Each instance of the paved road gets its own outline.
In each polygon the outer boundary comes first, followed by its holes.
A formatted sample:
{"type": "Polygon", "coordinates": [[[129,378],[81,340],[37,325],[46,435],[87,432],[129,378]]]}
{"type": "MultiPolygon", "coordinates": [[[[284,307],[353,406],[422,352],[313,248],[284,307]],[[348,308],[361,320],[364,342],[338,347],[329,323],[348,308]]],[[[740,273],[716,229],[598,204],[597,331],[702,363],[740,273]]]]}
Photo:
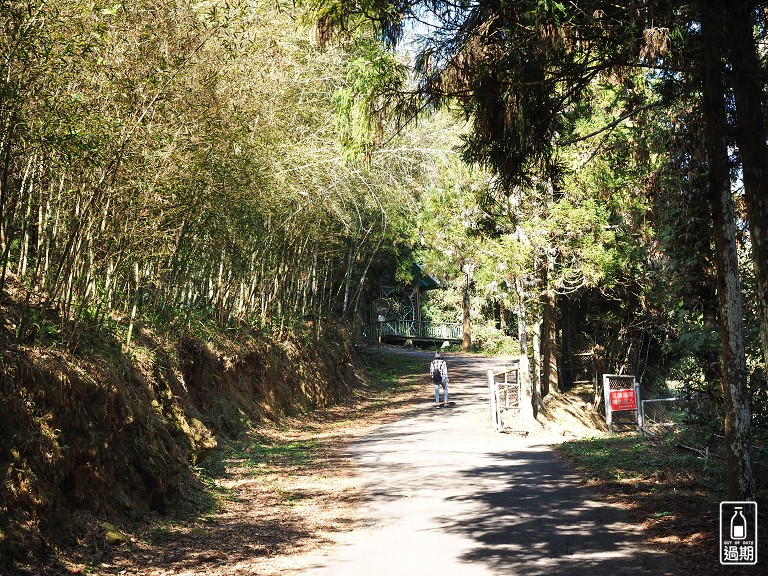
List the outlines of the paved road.
{"type": "MultiPolygon", "coordinates": [[[[306,576],[399,576],[444,574],[450,576],[512,575],[677,575],[671,558],[641,545],[638,530],[629,524],[623,510],[603,504],[597,495],[582,486],[577,475],[566,468],[548,447],[546,438],[494,433],[490,427],[484,370],[495,365],[491,360],[447,355],[450,374],[450,395],[456,406],[435,409],[431,383],[425,383],[425,403],[403,419],[383,426],[352,446],[349,453],[360,465],[362,482],[369,495],[365,516],[371,520],[368,528],[348,533],[345,544],[316,559],[315,565],[302,574],[306,576]]],[[[425,372],[430,358],[425,355],[425,372]]]]}

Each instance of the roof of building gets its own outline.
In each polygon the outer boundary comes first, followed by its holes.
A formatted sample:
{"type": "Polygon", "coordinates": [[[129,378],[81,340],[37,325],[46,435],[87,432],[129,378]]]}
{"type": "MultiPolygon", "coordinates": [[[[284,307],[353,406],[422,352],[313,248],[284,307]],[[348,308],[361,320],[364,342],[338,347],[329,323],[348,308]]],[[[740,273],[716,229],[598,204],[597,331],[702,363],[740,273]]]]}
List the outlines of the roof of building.
{"type": "Polygon", "coordinates": [[[433,276],[424,272],[422,266],[416,263],[413,263],[412,268],[413,275],[418,284],[418,289],[421,291],[425,291],[435,289],[442,288],[442,284],[433,276]]]}

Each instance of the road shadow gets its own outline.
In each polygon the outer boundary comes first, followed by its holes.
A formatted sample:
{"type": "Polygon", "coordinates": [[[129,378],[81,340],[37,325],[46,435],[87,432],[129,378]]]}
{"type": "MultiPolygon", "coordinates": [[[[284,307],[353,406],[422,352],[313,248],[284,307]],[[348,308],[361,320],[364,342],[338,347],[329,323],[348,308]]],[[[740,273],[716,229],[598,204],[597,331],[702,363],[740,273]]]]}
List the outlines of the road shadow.
{"type": "Polygon", "coordinates": [[[568,470],[547,446],[531,446],[528,450],[492,455],[493,464],[468,468],[458,471],[466,493],[448,499],[462,504],[461,509],[469,512],[438,520],[444,530],[464,536],[474,542],[474,546],[462,556],[465,562],[481,562],[502,573],[513,573],[524,565],[526,575],[577,574],[602,575],[678,574],[671,557],[643,548],[639,531],[629,523],[625,511],[601,501],[599,497],[583,486],[579,476],[568,470]]]}
{"type": "Polygon", "coordinates": [[[445,355],[449,368],[451,401],[456,404],[448,408],[434,408],[433,385],[426,385],[424,401],[414,405],[414,410],[401,420],[389,424],[355,443],[351,456],[358,462],[369,482],[365,490],[372,502],[371,513],[383,526],[421,526],[413,535],[414,539],[425,533],[450,535],[449,541],[462,543],[456,552],[458,563],[498,574],[606,576],[675,575],[680,573],[671,556],[647,548],[639,528],[631,524],[624,510],[601,499],[540,439],[492,433],[485,375],[487,368],[504,366],[504,359],[445,355]]]}

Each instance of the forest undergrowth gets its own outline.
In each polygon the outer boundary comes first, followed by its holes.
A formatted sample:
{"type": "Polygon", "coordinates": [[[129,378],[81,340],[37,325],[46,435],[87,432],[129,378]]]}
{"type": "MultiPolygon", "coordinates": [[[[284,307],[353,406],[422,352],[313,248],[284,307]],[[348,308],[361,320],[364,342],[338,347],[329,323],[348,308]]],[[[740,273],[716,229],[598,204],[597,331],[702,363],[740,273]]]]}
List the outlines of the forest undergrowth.
{"type": "Polygon", "coordinates": [[[278,427],[286,417],[338,404],[359,381],[350,334],[343,325],[304,323],[282,332],[245,325],[214,331],[213,324],[177,318],[143,318],[135,323],[132,344],[127,347],[118,322],[102,322],[76,328],[84,336],[74,342],[66,336],[72,327],[40,303],[30,303],[9,289],[2,300],[0,339],[0,574],[45,574],[72,573],[68,566],[86,567],[106,549],[128,541],[128,535],[150,522],[187,513],[200,514],[216,506],[206,468],[262,424],[278,427]],[[35,316],[34,331],[20,336],[15,329],[22,313],[35,316]],[[74,564],[66,559],[74,549],[82,561],[74,564]]]}

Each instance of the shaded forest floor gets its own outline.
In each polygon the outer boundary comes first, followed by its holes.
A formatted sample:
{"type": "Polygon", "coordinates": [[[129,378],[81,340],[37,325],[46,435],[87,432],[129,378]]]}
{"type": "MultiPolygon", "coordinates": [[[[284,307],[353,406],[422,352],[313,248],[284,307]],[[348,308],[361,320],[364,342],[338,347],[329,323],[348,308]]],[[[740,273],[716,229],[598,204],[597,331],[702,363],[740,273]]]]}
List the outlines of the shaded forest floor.
{"type": "MultiPolygon", "coordinates": [[[[343,456],[346,444],[382,423],[396,418],[430,395],[424,383],[422,359],[388,354],[371,360],[371,382],[358,390],[348,402],[334,408],[283,421],[280,426],[263,427],[219,449],[198,472],[209,486],[210,502],[190,502],[190,511],[178,510],[173,519],[160,519],[134,531],[117,529],[100,545],[69,556],[66,565],[70,574],[114,574],[143,576],[197,575],[295,574],[307,567],[313,554],[343,542],[346,534],[370,521],[358,513],[365,496],[357,487],[355,466],[343,456]]],[[[587,478],[587,485],[605,496],[608,501],[623,506],[644,531],[647,543],[674,555],[685,572],[709,576],[741,573],[719,566],[717,525],[722,477],[715,461],[704,462],[694,454],[670,449],[670,443],[644,440],[636,435],[605,436],[583,395],[568,393],[550,398],[541,420],[549,433],[555,431],[567,441],[556,450],[587,478]]]]}

